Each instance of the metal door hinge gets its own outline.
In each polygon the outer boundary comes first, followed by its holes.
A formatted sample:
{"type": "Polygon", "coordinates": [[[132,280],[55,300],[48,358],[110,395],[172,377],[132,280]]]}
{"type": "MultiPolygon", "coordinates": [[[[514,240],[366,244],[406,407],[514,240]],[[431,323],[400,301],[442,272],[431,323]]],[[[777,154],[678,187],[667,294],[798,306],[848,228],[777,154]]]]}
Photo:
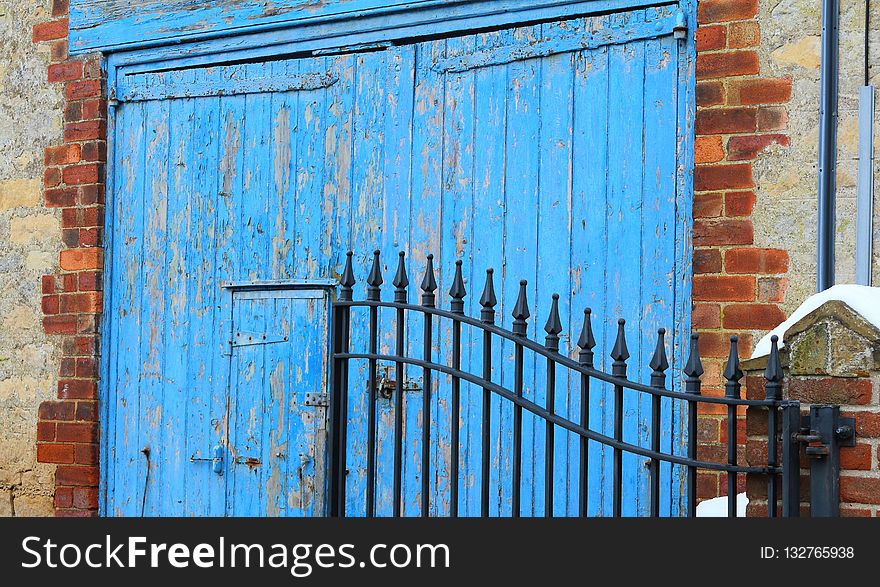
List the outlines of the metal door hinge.
{"type": "Polygon", "coordinates": [[[310,392],[305,394],[305,397],[302,405],[309,407],[327,407],[329,404],[329,397],[327,393],[312,393],[310,392]]]}
{"type": "Polygon", "coordinates": [[[688,30],[687,16],[684,12],[679,10],[675,15],[675,23],[673,29],[673,35],[675,39],[682,40],[686,39],[688,30]]]}
{"type": "Polygon", "coordinates": [[[240,347],[284,342],[288,340],[288,336],[274,335],[268,333],[239,331],[234,334],[231,344],[232,348],[240,347]]]}

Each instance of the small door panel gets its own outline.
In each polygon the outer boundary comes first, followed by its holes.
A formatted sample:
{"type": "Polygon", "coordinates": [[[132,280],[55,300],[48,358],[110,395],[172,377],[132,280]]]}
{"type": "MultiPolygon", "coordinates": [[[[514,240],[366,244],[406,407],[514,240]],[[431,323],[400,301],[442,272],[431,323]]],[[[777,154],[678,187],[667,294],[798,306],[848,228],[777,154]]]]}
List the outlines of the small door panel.
{"type": "Polygon", "coordinates": [[[230,383],[229,387],[230,411],[228,449],[227,514],[235,516],[307,516],[322,515],[324,511],[324,453],[326,429],[326,378],[329,344],[327,336],[328,298],[324,290],[237,291],[233,295],[230,383]]]}

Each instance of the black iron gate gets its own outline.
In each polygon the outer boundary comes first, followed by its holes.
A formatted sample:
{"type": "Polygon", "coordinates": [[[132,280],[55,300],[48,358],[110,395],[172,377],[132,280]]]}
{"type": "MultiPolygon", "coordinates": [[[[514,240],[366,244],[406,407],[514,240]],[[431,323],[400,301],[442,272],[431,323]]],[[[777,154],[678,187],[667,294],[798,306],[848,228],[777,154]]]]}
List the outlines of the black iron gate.
{"type": "Polygon", "coordinates": [[[590,496],[587,486],[590,442],[601,444],[613,452],[611,491],[613,517],[622,516],[623,454],[628,453],[648,459],[650,479],[650,516],[660,516],[661,462],[685,469],[684,515],[696,516],[697,470],[721,471],[727,478],[728,516],[737,517],[736,499],[738,476],[752,474],[767,479],[767,516],[799,516],[801,505],[801,447],[811,460],[811,515],[834,516],[838,511],[838,449],[853,439],[852,424],[840,418],[837,406],[811,406],[810,416],[801,416],[801,403],[782,399],[784,374],[775,335],[765,372],[765,399],[743,399],[737,336],[731,337],[723,397],[701,395],[702,367],[696,334],[691,334],[682,392],[667,387],[669,365],[664,329],[658,329],[649,385],[628,379],[625,320],[619,319],[616,339],[610,355],[613,361],[610,375],[594,367],[594,341],[590,308],[585,311],[577,361],[558,352],[562,328],[556,295],[545,327],[546,337],[543,345],[526,338],[529,309],[523,280],[513,312],[512,331],[495,324],[496,299],[492,269],[487,269],[479,319],[464,315],[465,286],[458,260],[447,311],[436,306],[436,282],[431,254],[427,258],[427,271],[421,283],[421,305],[407,303],[409,281],[402,251],[395,277],[393,301],[381,301],[382,274],[379,251],[375,251],[363,302],[353,300],[354,277],[351,251],[347,258],[338,299],[332,304],[331,414],[329,468],[329,515],[376,516],[378,363],[394,364],[396,376],[391,391],[393,402],[393,517],[401,516],[405,367],[422,370],[420,516],[430,515],[432,464],[430,453],[432,376],[448,377],[450,411],[449,516],[458,517],[461,382],[466,382],[482,390],[480,514],[489,516],[489,442],[492,396],[499,397],[513,405],[511,492],[512,516],[520,517],[523,455],[522,435],[523,411],[530,412],[544,422],[544,512],[553,515],[554,440],[558,429],[579,437],[578,482],[578,515],[587,516],[590,496]],[[346,488],[349,415],[349,365],[352,360],[368,361],[367,398],[366,477],[363,511],[346,511],[346,488]],[[578,421],[559,415],[553,410],[559,369],[566,370],[578,379],[581,398],[588,398],[594,380],[613,387],[613,435],[602,434],[591,427],[587,400],[582,402],[578,421]],[[748,466],[738,463],[738,411],[747,406],[766,410],[768,435],[765,463],[748,466]],[[698,406],[702,404],[722,405],[727,414],[727,462],[701,459],[698,453],[698,406]],[[623,432],[624,393],[644,394],[651,399],[650,447],[625,440],[623,432]],[[662,397],[681,404],[686,418],[686,449],[683,454],[660,450],[662,397]],[[523,395],[524,354],[527,350],[546,361],[546,405],[539,405],[523,395]],[[513,344],[513,389],[492,381],[493,356],[491,343],[496,336],[513,344]],[[462,326],[482,332],[482,360],[479,374],[461,369],[462,326]],[[447,320],[451,327],[451,362],[437,362],[432,345],[435,324],[447,320]],[[379,352],[379,309],[394,311],[395,352],[379,352]],[[368,313],[368,349],[351,349],[352,310],[363,309],[368,313]],[[424,343],[420,357],[407,352],[406,325],[410,316],[421,317],[424,343]]]}

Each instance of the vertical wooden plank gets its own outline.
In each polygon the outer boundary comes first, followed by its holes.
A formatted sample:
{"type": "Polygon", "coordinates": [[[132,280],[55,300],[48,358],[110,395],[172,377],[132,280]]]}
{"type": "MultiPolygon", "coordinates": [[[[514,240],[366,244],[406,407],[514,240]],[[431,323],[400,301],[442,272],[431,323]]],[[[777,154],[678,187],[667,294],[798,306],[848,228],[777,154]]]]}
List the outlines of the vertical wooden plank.
{"type": "MultiPolygon", "coordinates": [[[[295,236],[293,244],[294,258],[294,276],[301,280],[318,277],[324,268],[321,264],[324,257],[322,249],[322,238],[325,228],[325,201],[322,181],[324,169],[323,143],[324,123],[323,88],[318,90],[297,92],[298,106],[293,126],[296,143],[296,165],[293,170],[296,186],[296,199],[294,205],[297,219],[295,236]]],[[[298,71],[302,74],[324,74],[323,59],[299,60],[298,71]]]]}
{"type": "MultiPolygon", "coordinates": [[[[547,319],[552,294],[560,293],[559,310],[561,316],[570,317],[571,281],[571,227],[572,131],[573,53],[559,53],[541,59],[540,118],[541,133],[538,214],[537,303],[540,313],[535,316],[538,340],[543,343],[545,333],[543,329],[547,319]]],[[[567,464],[569,435],[557,428],[554,449],[554,514],[562,516],[572,512],[566,504],[576,505],[576,500],[569,500],[568,490],[570,477],[567,464]]],[[[557,414],[576,420],[576,412],[570,411],[568,370],[557,369],[555,408],[557,414]]],[[[571,28],[572,22],[542,24],[542,39],[547,43],[557,43],[575,33],[571,28]]],[[[539,359],[536,363],[536,387],[546,386],[547,368],[546,361],[539,359]]],[[[542,465],[536,469],[536,478],[543,480],[544,455],[543,440],[536,448],[535,460],[542,465]]],[[[560,337],[560,352],[566,354],[570,346],[570,331],[567,327],[560,337]]],[[[536,495],[536,513],[545,515],[543,499],[544,488],[540,495],[536,495]]],[[[539,426],[543,438],[545,431],[539,426]]],[[[574,469],[574,481],[578,477],[574,469]]]]}
{"type": "Polygon", "coordinates": [[[170,102],[146,103],[146,119],[148,127],[145,167],[147,175],[145,190],[144,225],[143,279],[140,303],[143,312],[138,335],[140,342],[139,352],[140,398],[138,408],[140,421],[138,446],[150,450],[150,472],[148,481],[145,468],[135,481],[138,498],[144,501],[143,514],[159,516],[162,496],[167,484],[161,464],[164,459],[162,455],[166,448],[163,444],[160,429],[162,418],[164,382],[163,365],[164,352],[163,335],[165,331],[164,308],[166,296],[164,277],[167,265],[167,222],[170,102]],[[148,494],[144,500],[143,491],[148,494]]]}
{"type": "MultiPolygon", "coordinates": [[[[440,275],[438,304],[445,308],[449,307],[449,292],[455,272],[457,260],[464,260],[464,276],[470,275],[471,264],[473,208],[475,75],[473,71],[445,74],[443,145],[443,170],[440,257],[437,264],[440,275]]],[[[457,508],[459,515],[479,514],[479,489],[473,485],[479,461],[470,462],[468,440],[479,440],[479,433],[473,438],[471,431],[470,413],[472,387],[468,382],[460,382],[460,413],[455,420],[459,428],[458,472],[458,499],[457,508]]],[[[449,392],[438,394],[438,410],[434,412],[439,440],[439,461],[444,463],[447,475],[451,475],[452,450],[451,441],[453,418],[451,407],[451,379],[440,376],[441,386],[449,392]]],[[[473,36],[465,36],[446,40],[446,57],[451,58],[473,52],[475,40],[473,36]]],[[[452,365],[452,321],[444,320],[440,326],[440,356],[446,365],[452,365]]],[[[467,372],[470,368],[471,344],[465,328],[461,341],[461,369],[467,372]]],[[[465,307],[468,314],[475,293],[470,290],[465,307]]],[[[471,280],[466,277],[466,288],[471,289],[471,280]]]]}
{"type": "MultiPolygon", "coordinates": [[[[356,69],[354,80],[353,97],[354,101],[352,155],[352,195],[350,232],[351,247],[355,252],[355,264],[359,273],[358,282],[363,288],[372,262],[372,251],[380,245],[382,237],[381,215],[383,187],[384,111],[383,102],[385,71],[385,51],[358,54],[353,57],[356,69]]],[[[377,405],[377,466],[376,513],[381,516],[390,515],[392,510],[391,465],[392,453],[391,449],[393,412],[391,399],[380,395],[377,405]]],[[[367,412],[366,391],[369,374],[366,361],[352,362],[350,371],[351,401],[361,402],[361,409],[350,407],[350,413],[365,423],[367,412]]],[[[352,316],[352,348],[368,349],[366,312],[354,312],[352,316]]],[[[350,435],[349,454],[355,456],[366,465],[366,436],[350,435]]],[[[383,254],[384,299],[389,299],[390,272],[387,268],[389,258],[383,254]]],[[[379,337],[380,352],[389,349],[390,333],[379,337]]],[[[386,318],[380,310],[379,315],[380,329],[387,333],[390,316],[386,318]]],[[[388,377],[387,366],[379,363],[379,377],[388,377]]]]}
{"type": "MultiPolygon", "coordinates": [[[[194,179],[192,165],[194,157],[193,148],[196,138],[192,134],[192,122],[194,115],[194,99],[175,99],[169,101],[169,112],[167,222],[164,244],[166,248],[166,264],[160,268],[164,327],[161,333],[164,365],[161,383],[163,394],[161,409],[161,444],[152,454],[153,463],[166,474],[157,505],[160,515],[180,515],[184,512],[187,495],[187,475],[191,467],[186,454],[186,420],[189,389],[187,385],[188,365],[187,356],[190,344],[189,321],[190,308],[187,293],[187,281],[197,268],[190,265],[197,258],[188,251],[188,236],[191,219],[191,197],[194,179]]],[[[181,74],[182,82],[194,82],[195,74],[191,69],[181,74]]]]}
{"type": "MultiPolygon", "coordinates": [[[[384,136],[382,170],[383,177],[382,220],[383,231],[381,246],[387,269],[386,281],[388,300],[392,297],[392,280],[397,268],[399,251],[407,252],[406,265],[409,279],[408,298],[409,303],[418,303],[421,277],[416,259],[411,258],[413,231],[411,223],[413,114],[416,67],[416,45],[388,48],[386,59],[386,77],[380,107],[384,108],[383,127],[384,136]]],[[[403,433],[401,464],[402,501],[401,510],[403,516],[417,516],[420,511],[419,461],[421,453],[420,393],[418,389],[420,379],[417,368],[405,366],[403,433]]],[[[422,346],[422,326],[418,315],[408,315],[405,326],[406,353],[420,352],[422,346]]],[[[385,343],[392,352],[396,352],[396,342],[392,336],[397,326],[396,314],[389,313],[390,320],[382,323],[388,330],[385,343]]]]}
{"type": "MultiPolygon", "coordinates": [[[[217,227],[215,237],[216,280],[218,284],[227,284],[236,280],[238,275],[239,256],[237,252],[245,170],[245,134],[247,123],[245,113],[246,97],[242,95],[220,96],[218,117],[219,131],[219,169],[217,207],[217,227]]],[[[213,436],[224,447],[225,455],[223,482],[225,511],[228,515],[234,512],[234,503],[231,496],[234,491],[235,478],[230,463],[233,454],[236,422],[234,411],[235,396],[232,384],[232,357],[233,317],[232,294],[230,289],[218,289],[218,301],[217,318],[215,322],[217,365],[224,365],[225,378],[218,380],[218,385],[213,386],[211,401],[212,410],[211,425],[213,436]]],[[[237,79],[244,77],[244,65],[230,66],[226,73],[231,84],[237,79]]]]}
{"type": "MultiPolygon", "coordinates": [[[[429,41],[415,46],[415,73],[412,121],[410,226],[412,233],[410,248],[411,281],[417,288],[424,275],[427,254],[440,254],[440,223],[442,172],[442,142],[444,87],[442,75],[430,69],[434,62],[444,55],[445,41],[429,41]]],[[[432,490],[430,515],[440,515],[446,511],[445,501],[440,498],[441,493],[435,486],[432,490]]],[[[432,380],[432,420],[436,423],[437,401],[442,377],[436,375],[432,380]]],[[[432,442],[431,468],[433,473],[432,483],[440,483],[438,454],[435,448],[437,442],[432,442]]],[[[421,451],[417,450],[417,467],[421,468],[421,451]]],[[[412,322],[410,332],[416,332],[421,326],[412,322]]],[[[435,342],[433,351],[438,359],[439,344],[435,342]]],[[[442,288],[437,290],[438,302],[442,302],[442,288]]],[[[436,427],[432,426],[432,437],[436,439],[436,427]]],[[[436,327],[434,332],[435,340],[439,340],[436,327]]],[[[419,406],[419,422],[421,422],[421,410],[419,406]]]]}
{"type": "Polygon", "coordinates": [[[213,429],[212,418],[224,408],[222,404],[216,405],[213,389],[217,387],[226,388],[226,360],[217,352],[218,344],[216,327],[220,290],[216,278],[216,231],[217,227],[219,175],[216,171],[219,163],[220,141],[219,98],[195,100],[193,127],[194,155],[190,160],[195,181],[192,193],[191,218],[187,241],[192,272],[187,282],[187,298],[189,302],[189,333],[190,343],[187,361],[189,366],[186,385],[189,392],[186,420],[187,433],[186,450],[182,456],[189,471],[188,496],[185,513],[192,516],[222,515],[225,509],[224,482],[221,476],[216,475],[208,464],[189,463],[189,457],[212,457],[211,450],[221,440],[213,429]]]}
{"type": "MultiPolygon", "coordinates": [[[[247,464],[248,459],[259,459],[262,463],[265,441],[264,432],[265,384],[266,372],[264,344],[233,347],[230,383],[230,397],[233,402],[230,411],[230,448],[227,468],[231,486],[228,498],[229,514],[235,516],[259,516],[265,513],[266,488],[264,484],[262,465],[252,466],[247,464]]],[[[266,332],[270,318],[267,314],[268,299],[240,299],[234,295],[233,310],[234,335],[266,332]]]]}
{"type": "MultiPolygon", "coordinates": [[[[246,135],[248,144],[243,207],[241,242],[243,254],[241,275],[243,280],[263,280],[271,278],[270,268],[266,266],[265,260],[272,250],[270,226],[274,219],[270,215],[270,203],[277,200],[270,196],[270,188],[274,184],[273,143],[275,134],[272,125],[274,96],[270,94],[250,94],[246,99],[248,123],[246,135]]],[[[247,452],[236,456],[260,459],[260,467],[239,464],[235,465],[236,475],[241,479],[247,469],[247,478],[255,483],[248,483],[248,493],[254,492],[241,502],[245,505],[243,511],[255,515],[277,515],[280,485],[285,477],[284,472],[277,471],[280,459],[270,458],[270,430],[281,428],[281,434],[285,435],[285,427],[277,422],[269,381],[272,366],[266,345],[255,362],[257,369],[247,402],[255,412],[248,417],[247,432],[247,452]]],[[[253,330],[271,335],[277,327],[274,303],[269,299],[260,304],[264,326],[253,330]]],[[[264,64],[246,65],[246,78],[257,78],[263,75],[264,64]]],[[[237,400],[241,405],[243,390],[239,387],[237,400]]],[[[286,408],[286,397],[282,395],[279,404],[286,408]]],[[[244,413],[239,406],[237,412],[240,417],[244,413]]],[[[243,431],[240,424],[236,432],[243,431]]],[[[241,450],[237,442],[236,452],[241,450]]]]}
{"type": "MultiPolygon", "coordinates": [[[[642,210],[643,115],[644,105],[644,46],[639,41],[610,47],[609,65],[610,69],[609,150],[617,155],[609,160],[609,186],[608,232],[609,262],[607,269],[608,293],[613,315],[606,317],[606,327],[610,328],[609,319],[626,318],[630,358],[629,378],[637,378],[642,363],[640,295],[635,292],[641,292],[642,210]]],[[[624,452],[623,459],[623,515],[630,516],[645,512],[647,502],[637,491],[639,484],[638,478],[644,470],[641,457],[624,452]]],[[[638,441],[638,399],[631,394],[624,394],[624,439],[629,442],[638,441]]]]}
{"type": "MultiPolygon", "coordinates": [[[[694,162],[695,74],[696,58],[695,31],[689,30],[685,40],[676,41],[677,55],[677,77],[675,81],[676,117],[677,122],[676,177],[675,277],[676,283],[675,310],[675,331],[671,340],[673,363],[671,374],[675,389],[681,390],[683,379],[680,369],[684,366],[691,326],[692,248],[692,219],[694,162]]],[[[687,445],[686,420],[687,411],[680,401],[673,404],[673,444],[677,454],[685,454],[687,445]]],[[[673,467],[671,493],[673,514],[678,514],[687,507],[685,487],[686,471],[684,467],[673,467]]],[[[696,20],[697,0],[681,0],[680,5],[690,23],[696,20]]]]}
{"type": "MultiPolygon", "coordinates": [[[[331,239],[331,257],[336,276],[341,275],[346,251],[356,249],[352,233],[352,221],[356,208],[354,183],[355,177],[354,159],[356,86],[358,74],[358,63],[355,55],[345,55],[328,59],[328,69],[338,76],[339,81],[328,89],[325,143],[325,174],[324,197],[335,202],[335,214],[331,239]]],[[[365,504],[364,498],[366,462],[366,361],[353,360],[349,362],[348,423],[346,510],[352,516],[363,515],[365,504]]],[[[353,311],[351,328],[352,336],[351,349],[366,349],[364,313],[353,311]]],[[[357,282],[355,299],[363,299],[364,283],[369,267],[365,265],[366,251],[359,250],[353,266],[357,282]]]]}
{"type": "MultiPolygon", "coordinates": [[[[573,150],[571,259],[572,263],[572,307],[575,314],[574,323],[582,322],[584,309],[589,306],[593,311],[596,346],[595,365],[601,369],[607,367],[607,352],[610,348],[603,325],[608,320],[606,267],[609,260],[606,236],[608,219],[607,214],[608,151],[609,81],[608,47],[578,53],[576,58],[573,94],[573,150]]],[[[600,443],[590,443],[589,457],[590,467],[589,474],[590,516],[608,514],[611,507],[610,493],[604,492],[606,475],[610,482],[610,453],[600,443]]],[[[606,415],[609,397],[608,386],[594,380],[591,384],[590,407],[590,420],[592,429],[608,434],[610,419],[606,415]]],[[[596,19],[587,19],[583,27],[588,30],[601,26],[596,19]]]]}
{"type": "Polygon", "coordinates": [[[286,500],[286,516],[324,516],[324,451],[325,445],[322,435],[325,430],[326,408],[305,406],[308,393],[314,397],[326,392],[327,376],[327,346],[328,340],[327,317],[328,313],[327,298],[320,292],[309,292],[310,298],[288,300],[285,331],[292,335],[298,332],[303,333],[302,337],[290,336],[291,343],[269,350],[278,353],[276,363],[280,369],[285,362],[290,364],[290,357],[297,357],[286,374],[292,409],[289,418],[289,428],[284,446],[279,446],[278,450],[286,449],[288,473],[286,500]]]}
{"type": "Polygon", "coordinates": [[[111,403],[111,420],[106,426],[110,433],[107,478],[107,515],[140,515],[139,497],[142,490],[143,456],[139,451],[139,374],[140,325],[142,321],[141,284],[143,277],[144,242],[143,231],[147,172],[145,165],[148,130],[144,102],[122,105],[117,112],[117,122],[123,142],[119,146],[119,154],[114,158],[116,174],[113,202],[114,236],[111,262],[116,278],[111,282],[113,307],[106,318],[114,322],[110,328],[113,337],[103,345],[106,359],[111,363],[107,385],[107,401],[111,403]]]}
{"type": "MultiPolygon", "coordinates": [[[[508,99],[506,141],[506,169],[505,270],[503,276],[503,296],[509,300],[517,299],[520,279],[529,280],[529,296],[531,317],[529,321],[528,336],[534,338],[537,332],[536,322],[540,313],[536,312],[535,301],[537,297],[537,263],[539,179],[538,172],[540,161],[540,69],[538,60],[526,60],[508,64],[508,99]]],[[[524,413],[522,442],[523,450],[522,475],[522,516],[535,515],[535,492],[542,496],[542,480],[534,476],[536,442],[540,442],[544,430],[536,430],[536,419],[531,413],[524,413]]],[[[525,353],[524,396],[539,403],[543,402],[543,385],[540,389],[535,386],[534,374],[535,356],[531,353],[525,353]]],[[[513,32],[513,41],[518,44],[534,43],[540,39],[541,30],[539,26],[517,28],[513,32]]],[[[504,316],[505,324],[510,326],[512,317],[504,316]]]]}
{"type": "MultiPolygon", "coordinates": [[[[473,240],[472,253],[472,279],[471,294],[476,301],[480,299],[486,268],[495,268],[498,276],[503,276],[505,243],[504,236],[506,177],[505,173],[507,86],[507,66],[478,68],[475,72],[474,125],[474,197],[472,225],[473,240]]],[[[510,510],[510,403],[493,395],[491,415],[492,463],[490,515],[497,516],[510,510]]],[[[499,47],[511,42],[510,29],[477,34],[475,43],[477,50],[499,47]]],[[[493,380],[504,383],[502,363],[506,357],[502,341],[495,337],[493,348],[493,380]]],[[[510,320],[506,317],[514,302],[501,295],[498,300],[496,322],[500,324],[510,320]]]]}
{"type": "MultiPolygon", "coordinates": [[[[272,96],[271,120],[272,144],[271,152],[272,156],[271,189],[268,198],[269,258],[272,264],[270,277],[274,279],[290,279],[296,276],[295,261],[297,220],[299,212],[296,203],[298,152],[298,109],[300,92],[280,92],[272,96]]],[[[298,61],[284,60],[269,65],[274,75],[292,76],[298,73],[298,61]]]]}
{"type": "MultiPolygon", "coordinates": [[[[642,263],[643,285],[641,303],[643,310],[642,349],[651,349],[647,337],[662,327],[670,331],[674,328],[675,274],[675,260],[676,134],[676,98],[675,93],[677,41],[670,37],[645,42],[645,109],[644,134],[651,139],[644,144],[643,199],[643,225],[642,263]]],[[[672,403],[667,397],[661,401],[661,450],[668,452],[672,450],[672,403]]],[[[669,515],[671,468],[663,462],[660,467],[661,489],[661,515],[669,515]]],[[[640,408],[641,420],[647,424],[642,442],[649,447],[650,429],[650,399],[646,397],[640,408]]],[[[650,375],[645,356],[640,371],[645,382],[650,375]]],[[[667,387],[674,383],[667,378],[667,387]]]]}

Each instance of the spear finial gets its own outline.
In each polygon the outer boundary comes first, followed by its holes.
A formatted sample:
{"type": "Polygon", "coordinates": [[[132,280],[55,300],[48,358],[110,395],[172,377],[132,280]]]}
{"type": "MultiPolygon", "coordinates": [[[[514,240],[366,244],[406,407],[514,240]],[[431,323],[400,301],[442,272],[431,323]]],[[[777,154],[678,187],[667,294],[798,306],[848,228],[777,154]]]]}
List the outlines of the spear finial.
{"type": "Polygon", "coordinates": [[[497,304],[497,300],[495,292],[493,279],[494,269],[490,268],[486,270],[486,281],[483,293],[480,299],[481,308],[481,319],[484,323],[493,324],[494,320],[495,312],[494,308],[497,304]]]}
{"type": "Polygon", "coordinates": [[[462,272],[463,260],[457,260],[453,283],[449,293],[452,299],[451,302],[451,312],[457,314],[464,314],[464,298],[467,294],[464,283],[462,272]]]}
{"type": "Polygon", "coordinates": [[[397,271],[392,282],[395,287],[395,294],[394,296],[395,302],[406,303],[407,299],[407,291],[406,289],[409,284],[409,280],[407,274],[405,264],[405,252],[401,251],[399,254],[399,259],[397,271]]]}
{"type": "Polygon", "coordinates": [[[555,293],[552,296],[552,302],[550,314],[546,323],[544,329],[547,334],[545,341],[545,347],[554,352],[558,352],[559,348],[559,335],[562,331],[562,326],[560,318],[558,305],[559,299],[559,295],[555,293]]]}
{"type": "Polygon", "coordinates": [[[435,292],[437,288],[437,284],[435,279],[433,261],[434,257],[433,254],[428,254],[426,259],[427,261],[425,273],[420,286],[423,292],[422,297],[422,306],[434,308],[435,304],[435,292]]]}

